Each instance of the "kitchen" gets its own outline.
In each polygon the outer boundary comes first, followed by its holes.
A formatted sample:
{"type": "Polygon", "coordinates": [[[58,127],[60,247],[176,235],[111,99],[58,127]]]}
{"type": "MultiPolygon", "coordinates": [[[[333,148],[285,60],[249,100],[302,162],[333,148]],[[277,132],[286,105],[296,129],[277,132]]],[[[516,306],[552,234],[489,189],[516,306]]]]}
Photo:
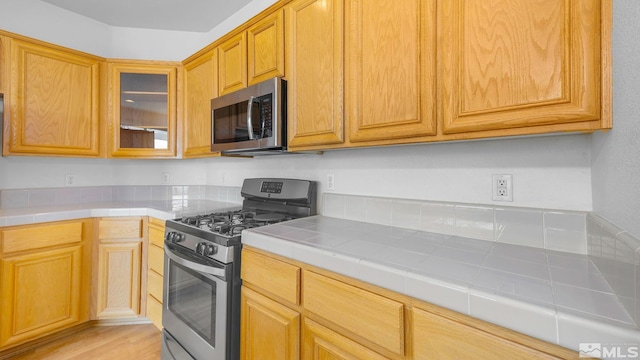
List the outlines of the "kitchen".
{"type": "MultiPolygon", "coordinates": [[[[343,194],[496,206],[505,205],[491,201],[491,174],[512,174],[514,181],[514,200],[509,206],[570,211],[593,211],[636,237],[640,236],[640,226],[637,221],[640,199],[636,180],[640,174],[640,161],[635,155],[639,130],[633,121],[637,102],[632,96],[637,88],[637,70],[634,63],[639,50],[629,40],[637,33],[634,19],[639,10],[633,1],[614,0],[613,4],[614,14],[613,40],[614,128],[608,132],[597,132],[591,135],[570,135],[422,145],[329,151],[322,153],[251,159],[228,158],[181,160],[75,159],[71,158],[7,157],[0,158],[0,190],[63,187],[66,173],[75,175],[75,186],[125,186],[164,185],[163,173],[168,173],[170,185],[217,186],[241,187],[243,179],[253,177],[291,177],[318,181],[320,194],[327,192],[327,174],[334,174],[335,194],[343,194]]],[[[205,35],[194,35],[138,29],[112,28],[38,2],[27,5],[9,3],[0,16],[1,29],[112,58],[181,60],[260,11],[272,3],[254,1],[248,7],[205,35]],[[145,40],[163,37],[164,46],[153,46],[154,42],[145,40]],[[74,25],[86,27],[89,31],[78,34],[74,25]],[[106,41],[94,41],[97,37],[106,41]]]]}

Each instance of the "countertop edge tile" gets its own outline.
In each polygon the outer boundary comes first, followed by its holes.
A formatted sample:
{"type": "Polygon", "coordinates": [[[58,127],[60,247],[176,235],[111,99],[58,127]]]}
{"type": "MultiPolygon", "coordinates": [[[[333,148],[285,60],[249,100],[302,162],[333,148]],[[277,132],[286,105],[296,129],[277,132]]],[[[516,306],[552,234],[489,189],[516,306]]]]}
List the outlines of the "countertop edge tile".
{"type": "Polygon", "coordinates": [[[622,327],[582,317],[561,310],[557,310],[558,322],[559,344],[566,347],[576,347],[581,343],[619,344],[624,343],[639,345],[640,340],[640,336],[637,330],[622,327]]]}
{"type": "Polygon", "coordinates": [[[410,272],[407,275],[407,287],[406,295],[456,311],[469,316],[469,300],[467,287],[451,283],[421,274],[410,272]]]}
{"type": "MultiPolygon", "coordinates": [[[[473,317],[499,325],[558,345],[558,332],[557,325],[556,310],[550,307],[545,307],[499,295],[494,293],[485,292],[477,289],[469,289],[469,315],[473,317]]],[[[570,349],[577,349],[577,344],[560,344],[570,349]]]]}

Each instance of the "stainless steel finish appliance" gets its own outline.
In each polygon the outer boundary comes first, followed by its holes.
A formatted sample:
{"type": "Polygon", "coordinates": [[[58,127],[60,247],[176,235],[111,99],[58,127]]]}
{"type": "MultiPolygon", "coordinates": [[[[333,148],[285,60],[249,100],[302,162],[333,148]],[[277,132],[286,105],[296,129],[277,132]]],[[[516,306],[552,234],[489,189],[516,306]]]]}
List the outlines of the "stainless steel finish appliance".
{"type": "Polygon", "coordinates": [[[211,150],[226,153],[250,153],[254,154],[279,153],[286,151],[287,144],[286,127],[286,112],[287,106],[286,81],[280,78],[274,78],[211,100],[212,122],[212,141],[211,150]]]}
{"type": "Polygon", "coordinates": [[[316,214],[316,182],[291,179],[255,178],[244,180],[241,192],[244,199],[241,209],[187,217],[166,222],[164,287],[163,298],[163,332],[162,359],[192,359],[239,360],[240,318],[240,272],[241,236],[242,230],[316,214]]]}

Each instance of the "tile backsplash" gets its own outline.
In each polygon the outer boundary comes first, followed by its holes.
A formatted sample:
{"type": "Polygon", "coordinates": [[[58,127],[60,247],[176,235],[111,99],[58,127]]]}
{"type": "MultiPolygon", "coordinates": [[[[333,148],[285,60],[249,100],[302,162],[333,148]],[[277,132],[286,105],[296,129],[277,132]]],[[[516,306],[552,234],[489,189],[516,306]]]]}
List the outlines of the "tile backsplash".
{"type": "Polygon", "coordinates": [[[618,297],[623,306],[636,321],[640,321],[640,240],[614,225],[596,214],[590,213],[587,218],[587,234],[588,252],[592,260],[618,297]]]}
{"type": "MultiPolygon", "coordinates": [[[[333,217],[448,235],[473,238],[487,241],[587,255],[595,267],[594,271],[607,282],[626,311],[635,322],[640,322],[640,240],[594,213],[558,210],[476,205],[349,195],[330,193],[324,193],[322,215],[333,217]]],[[[578,275],[586,281],[593,281],[586,272],[578,275]]]]}
{"type": "Polygon", "coordinates": [[[510,207],[476,205],[360,196],[329,193],[324,193],[322,215],[416,230],[473,238],[483,240],[583,254],[587,254],[587,213],[582,212],[510,207]]]}
{"type": "Polygon", "coordinates": [[[109,202],[133,201],[142,205],[146,202],[157,201],[171,202],[175,206],[187,206],[190,200],[208,200],[235,203],[241,203],[240,187],[196,185],[159,185],[157,186],[109,186],[87,187],[51,188],[37,189],[0,190],[0,208],[6,209],[27,208],[33,208],[47,206],[109,202]]]}

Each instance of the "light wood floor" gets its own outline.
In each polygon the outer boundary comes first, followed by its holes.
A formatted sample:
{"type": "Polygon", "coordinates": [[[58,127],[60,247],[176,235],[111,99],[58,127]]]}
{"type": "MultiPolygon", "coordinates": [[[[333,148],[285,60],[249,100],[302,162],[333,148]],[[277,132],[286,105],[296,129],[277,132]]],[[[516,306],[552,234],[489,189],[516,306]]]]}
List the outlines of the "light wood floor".
{"type": "Polygon", "coordinates": [[[35,349],[9,358],[19,360],[37,360],[41,359],[54,360],[130,360],[160,360],[161,348],[161,332],[152,324],[140,325],[98,326],[89,327],[73,335],[40,346],[35,349]]]}

